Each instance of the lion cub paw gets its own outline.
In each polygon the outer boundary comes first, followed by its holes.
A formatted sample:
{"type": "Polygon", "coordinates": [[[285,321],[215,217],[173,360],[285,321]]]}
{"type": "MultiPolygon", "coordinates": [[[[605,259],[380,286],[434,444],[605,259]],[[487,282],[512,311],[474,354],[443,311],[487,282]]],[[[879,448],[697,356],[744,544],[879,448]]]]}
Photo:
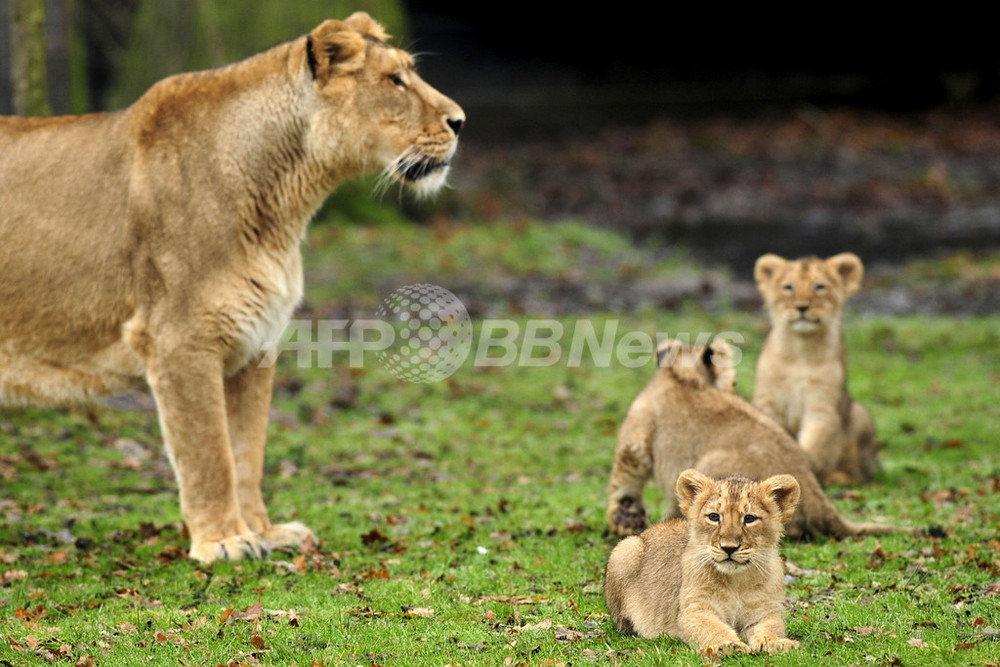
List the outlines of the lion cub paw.
{"type": "Polygon", "coordinates": [[[753,652],[765,652],[769,654],[773,654],[796,649],[800,646],[798,641],[782,637],[768,637],[764,638],[756,639],[751,643],[751,648],[753,652]]]}
{"type": "Polygon", "coordinates": [[[266,557],[270,552],[270,547],[265,544],[261,536],[255,533],[246,533],[215,541],[205,541],[192,544],[189,553],[189,557],[203,563],[208,563],[219,560],[239,560],[245,558],[253,558],[258,559],[266,557]]]}
{"type": "Polygon", "coordinates": [[[730,655],[738,653],[751,653],[751,647],[747,644],[737,639],[732,641],[726,641],[716,644],[710,644],[701,648],[699,653],[709,657],[719,655],[730,655]]]}
{"type": "Polygon", "coordinates": [[[273,525],[263,533],[263,539],[266,545],[273,549],[292,547],[297,548],[306,545],[313,545],[317,543],[317,539],[312,531],[306,526],[298,521],[273,525]]]}
{"type": "Polygon", "coordinates": [[[641,503],[636,503],[630,498],[626,497],[621,499],[616,507],[612,507],[608,512],[609,520],[609,526],[616,535],[623,537],[639,534],[649,526],[649,521],[645,509],[641,503]]]}

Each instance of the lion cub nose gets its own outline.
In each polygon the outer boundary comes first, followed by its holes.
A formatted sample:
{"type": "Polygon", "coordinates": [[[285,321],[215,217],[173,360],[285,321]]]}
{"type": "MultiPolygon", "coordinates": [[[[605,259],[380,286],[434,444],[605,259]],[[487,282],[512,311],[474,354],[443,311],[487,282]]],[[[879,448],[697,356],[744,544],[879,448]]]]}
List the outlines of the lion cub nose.
{"type": "Polygon", "coordinates": [[[446,122],[453,131],[457,138],[464,124],[464,118],[449,118],[446,122]]]}
{"type": "Polygon", "coordinates": [[[739,549],[738,545],[733,546],[729,545],[720,545],[722,550],[728,555],[730,556],[734,553],[739,549]]]}

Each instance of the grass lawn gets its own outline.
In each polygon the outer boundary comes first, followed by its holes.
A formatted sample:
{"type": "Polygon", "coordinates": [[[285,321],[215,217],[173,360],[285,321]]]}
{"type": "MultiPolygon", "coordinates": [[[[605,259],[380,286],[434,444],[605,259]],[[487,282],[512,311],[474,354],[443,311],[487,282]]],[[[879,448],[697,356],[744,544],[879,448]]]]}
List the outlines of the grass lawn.
{"type": "MultiPolygon", "coordinates": [[[[271,428],[266,486],[272,519],[304,521],[321,537],[317,548],[305,553],[274,553],[267,560],[199,566],[187,560],[172,474],[164,456],[154,411],[108,407],[3,412],[0,423],[0,665],[41,663],[121,665],[148,664],[700,664],[699,655],[674,639],[650,641],[619,635],[605,612],[602,570],[614,539],[604,534],[605,491],[618,426],[630,401],[651,376],[652,364],[630,369],[617,363],[568,365],[564,355],[541,367],[462,368],[446,381],[423,385],[399,381],[373,359],[357,370],[337,356],[333,368],[297,368],[293,356],[281,355],[271,428]]],[[[997,664],[1000,651],[1000,318],[876,318],[847,316],[852,393],[872,409],[882,446],[883,473],[863,487],[829,489],[839,510],[852,519],[940,527],[939,537],[893,537],[785,543],[788,635],[803,642],[802,652],[785,656],[737,656],[731,664],[873,664],[997,664]]],[[[505,256],[503,267],[461,254],[450,259],[439,229],[379,251],[404,263],[408,254],[432,265],[408,265],[401,275],[447,286],[442,270],[560,274],[575,270],[567,256],[594,263],[603,271],[635,273],[627,248],[569,230],[562,253],[541,266],[519,266],[516,253],[505,256]]],[[[748,396],[766,324],[763,314],[685,307],[667,312],[581,313],[559,319],[568,333],[585,317],[600,331],[612,320],[623,333],[739,332],[743,337],[739,390],[748,396]]],[[[380,234],[375,230],[344,232],[339,250],[311,250],[308,261],[314,276],[332,272],[380,234]]],[[[308,294],[313,308],[340,297],[319,283],[308,294]]],[[[649,487],[646,500],[654,513],[665,509],[661,494],[649,487]]],[[[523,331],[528,316],[514,314],[523,331]]]]}

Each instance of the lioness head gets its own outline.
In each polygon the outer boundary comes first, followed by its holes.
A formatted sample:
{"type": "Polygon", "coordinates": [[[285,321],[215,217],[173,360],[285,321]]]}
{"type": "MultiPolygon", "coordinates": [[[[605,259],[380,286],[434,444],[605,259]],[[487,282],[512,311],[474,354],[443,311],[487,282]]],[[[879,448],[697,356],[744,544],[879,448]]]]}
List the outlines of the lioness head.
{"type": "Polygon", "coordinates": [[[793,476],[785,474],[773,476],[759,482],[738,475],[715,480],[693,469],[688,469],[679,476],[676,486],[676,492],[680,508],[688,522],[689,544],[698,550],[700,563],[710,564],[724,574],[735,574],[772,557],[785,525],[792,519],[800,497],[800,486],[793,476]]]}
{"type": "Polygon", "coordinates": [[[839,320],[844,302],[859,289],[864,272],[861,260],[853,253],[842,253],[824,260],[814,257],[808,257],[790,261],[773,254],[766,254],[759,258],[755,265],[755,277],[758,289],[770,313],[774,326],[786,326],[796,333],[809,333],[825,328],[831,323],[839,320]]]}
{"type": "Polygon", "coordinates": [[[342,164],[345,158],[360,160],[359,170],[381,169],[386,176],[414,187],[420,193],[433,193],[443,185],[465,120],[464,112],[458,105],[423,81],[418,75],[411,55],[386,43],[387,36],[382,26],[364,12],[358,12],[343,21],[327,20],[305,37],[304,56],[316,92],[312,144],[320,148],[317,154],[328,155],[330,164],[342,164]]]}
{"type": "Polygon", "coordinates": [[[725,340],[718,337],[708,345],[692,345],[676,339],[667,339],[660,343],[657,350],[657,365],[679,380],[699,387],[710,386],[727,391],[735,391],[736,374],[733,350],[725,340]]]}

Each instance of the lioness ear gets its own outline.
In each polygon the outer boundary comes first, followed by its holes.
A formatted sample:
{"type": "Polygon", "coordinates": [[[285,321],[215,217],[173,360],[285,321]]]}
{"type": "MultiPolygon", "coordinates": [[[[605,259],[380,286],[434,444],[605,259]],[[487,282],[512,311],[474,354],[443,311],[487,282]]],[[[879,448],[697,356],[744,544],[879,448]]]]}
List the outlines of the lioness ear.
{"type": "Polygon", "coordinates": [[[676,485],[676,493],[681,513],[686,516],[696,497],[701,493],[711,488],[714,483],[712,479],[694,469],[689,469],[682,472],[678,478],[676,485]]]}
{"type": "Polygon", "coordinates": [[[308,64],[314,79],[324,84],[333,77],[355,71],[363,65],[365,52],[365,38],[355,29],[343,21],[327,20],[312,31],[307,37],[306,47],[308,64]]]}
{"type": "Polygon", "coordinates": [[[781,523],[786,524],[792,519],[799,502],[801,492],[799,483],[793,476],[785,474],[769,477],[761,483],[763,492],[771,497],[779,507],[781,523]]]}
{"type": "Polygon", "coordinates": [[[364,11],[357,11],[345,20],[347,24],[362,34],[383,42],[387,40],[390,36],[385,31],[384,27],[377,21],[364,11]]]}
{"type": "Polygon", "coordinates": [[[829,270],[839,275],[843,283],[845,294],[849,296],[857,292],[860,288],[864,272],[863,265],[859,257],[852,253],[841,253],[826,260],[826,265],[829,270]]]}
{"type": "Polygon", "coordinates": [[[755,281],[763,294],[763,285],[772,279],[787,263],[786,259],[774,254],[766,254],[757,259],[754,270],[755,281]]]}

